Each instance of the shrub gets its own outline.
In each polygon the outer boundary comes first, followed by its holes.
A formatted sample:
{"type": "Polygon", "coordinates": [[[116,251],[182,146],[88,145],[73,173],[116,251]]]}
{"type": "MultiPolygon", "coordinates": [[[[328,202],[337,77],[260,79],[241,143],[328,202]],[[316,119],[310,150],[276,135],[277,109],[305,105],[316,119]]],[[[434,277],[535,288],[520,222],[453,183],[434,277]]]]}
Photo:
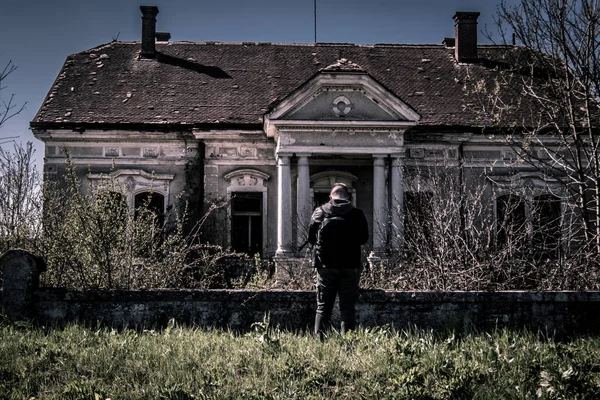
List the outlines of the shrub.
{"type": "Polygon", "coordinates": [[[565,216],[558,216],[560,221],[542,218],[547,203],[530,201],[527,205],[528,213],[524,213],[524,199],[533,197],[524,188],[510,196],[496,196],[485,172],[478,176],[475,171],[462,171],[441,163],[425,171],[417,169],[406,174],[405,212],[401,216],[404,226],[404,245],[402,251],[391,247],[385,257],[369,266],[364,273],[364,286],[371,288],[405,290],[595,290],[600,288],[600,257],[590,247],[581,245],[581,236],[566,229],[572,226],[565,216]],[[496,210],[497,220],[494,219],[494,197],[498,198],[496,205],[501,211],[496,210]],[[470,181],[466,182],[463,175],[471,176],[470,181]],[[556,232],[561,239],[551,237],[556,232]]]}
{"type": "Polygon", "coordinates": [[[122,289],[202,287],[215,287],[213,275],[220,259],[230,256],[237,256],[218,246],[211,246],[200,243],[194,230],[186,233],[187,209],[185,204],[173,207],[167,215],[162,215],[152,208],[149,200],[132,210],[127,207],[125,190],[118,182],[107,177],[97,186],[90,185],[84,193],[76,171],[71,161],[68,157],[66,173],[61,181],[47,183],[44,189],[44,215],[43,234],[38,243],[38,249],[48,263],[48,270],[42,277],[45,285],[80,289],[87,288],[122,289]]]}

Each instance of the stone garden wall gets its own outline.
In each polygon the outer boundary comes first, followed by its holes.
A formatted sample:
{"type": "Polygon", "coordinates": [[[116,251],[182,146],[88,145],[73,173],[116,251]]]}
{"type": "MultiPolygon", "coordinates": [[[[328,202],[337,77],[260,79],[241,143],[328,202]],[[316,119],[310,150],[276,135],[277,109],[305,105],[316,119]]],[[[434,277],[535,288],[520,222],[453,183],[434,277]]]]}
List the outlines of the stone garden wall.
{"type": "MultiPolygon", "coordinates": [[[[44,325],[55,324],[60,325],[74,321],[95,325],[99,323],[111,327],[160,328],[173,319],[179,323],[205,327],[221,327],[244,331],[250,329],[252,322],[262,321],[265,315],[269,313],[273,325],[292,330],[311,329],[314,317],[315,293],[307,291],[187,290],[111,291],[71,291],[59,289],[38,288],[38,275],[44,270],[43,261],[23,251],[13,251],[5,254],[0,260],[4,275],[4,287],[0,296],[4,314],[11,320],[30,320],[44,325]]],[[[419,292],[363,291],[357,309],[358,322],[365,326],[391,325],[399,329],[411,327],[440,330],[452,329],[458,332],[466,330],[492,330],[496,328],[530,329],[558,336],[600,333],[600,292],[419,292]]]]}

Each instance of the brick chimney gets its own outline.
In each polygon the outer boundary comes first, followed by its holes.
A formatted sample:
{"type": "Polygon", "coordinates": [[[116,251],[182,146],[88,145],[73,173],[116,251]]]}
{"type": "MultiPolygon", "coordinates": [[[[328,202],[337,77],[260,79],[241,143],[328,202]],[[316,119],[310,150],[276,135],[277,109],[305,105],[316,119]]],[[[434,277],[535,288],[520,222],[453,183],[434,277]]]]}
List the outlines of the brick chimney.
{"type": "Polygon", "coordinates": [[[460,63],[474,62],[478,59],[477,52],[477,20],[480,14],[479,12],[457,12],[452,16],[455,21],[455,58],[460,63]]]}
{"type": "Polygon", "coordinates": [[[158,7],[154,6],[139,6],[142,13],[142,34],[141,57],[146,58],[155,58],[156,16],[159,12],[158,7]]]}

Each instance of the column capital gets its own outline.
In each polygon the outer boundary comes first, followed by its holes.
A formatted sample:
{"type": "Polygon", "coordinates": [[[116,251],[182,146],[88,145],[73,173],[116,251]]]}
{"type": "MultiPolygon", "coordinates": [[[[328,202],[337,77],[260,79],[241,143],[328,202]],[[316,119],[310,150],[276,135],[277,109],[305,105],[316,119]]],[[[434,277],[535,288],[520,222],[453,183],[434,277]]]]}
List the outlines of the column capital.
{"type": "Polygon", "coordinates": [[[385,160],[387,157],[383,155],[373,155],[373,162],[374,166],[379,167],[383,167],[385,164],[385,160]]]}
{"type": "Polygon", "coordinates": [[[289,165],[290,163],[291,155],[283,155],[279,154],[278,153],[277,158],[278,165],[289,165]]]}
{"type": "Polygon", "coordinates": [[[291,157],[295,154],[294,153],[286,151],[283,151],[277,150],[275,154],[277,158],[286,157],[291,157]]]}
{"type": "Polygon", "coordinates": [[[403,158],[405,157],[393,157],[392,160],[392,167],[400,167],[404,166],[405,159],[403,158]]]}
{"type": "Polygon", "coordinates": [[[308,156],[304,155],[298,157],[298,165],[301,166],[308,166],[309,164],[308,156]]]}
{"type": "Polygon", "coordinates": [[[312,156],[312,153],[295,153],[295,154],[299,159],[303,158],[307,158],[312,156]]]}

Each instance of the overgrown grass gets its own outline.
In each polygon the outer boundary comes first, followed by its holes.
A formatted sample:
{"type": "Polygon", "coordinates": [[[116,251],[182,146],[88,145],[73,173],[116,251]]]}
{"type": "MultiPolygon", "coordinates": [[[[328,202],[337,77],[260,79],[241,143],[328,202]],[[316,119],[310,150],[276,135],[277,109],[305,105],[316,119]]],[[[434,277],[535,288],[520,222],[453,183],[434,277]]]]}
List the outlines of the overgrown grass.
{"type": "Polygon", "coordinates": [[[600,338],[582,338],[559,342],[530,333],[501,331],[490,334],[470,334],[459,337],[423,331],[401,332],[386,328],[362,329],[342,337],[334,332],[322,342],[308,334],[284,332],[272,327],[266,321],[254,325],[252,333],[240,334],[225,331],[192,329],[171,326],[161,332],[128,330],[120,332],[104,328],[90,329],[74,325],[61,329],[42,329],[4,324],[0,326],[0,399],[319,399],[529,399],[534,398],[588,399],[600,397],[600,338]]]}

